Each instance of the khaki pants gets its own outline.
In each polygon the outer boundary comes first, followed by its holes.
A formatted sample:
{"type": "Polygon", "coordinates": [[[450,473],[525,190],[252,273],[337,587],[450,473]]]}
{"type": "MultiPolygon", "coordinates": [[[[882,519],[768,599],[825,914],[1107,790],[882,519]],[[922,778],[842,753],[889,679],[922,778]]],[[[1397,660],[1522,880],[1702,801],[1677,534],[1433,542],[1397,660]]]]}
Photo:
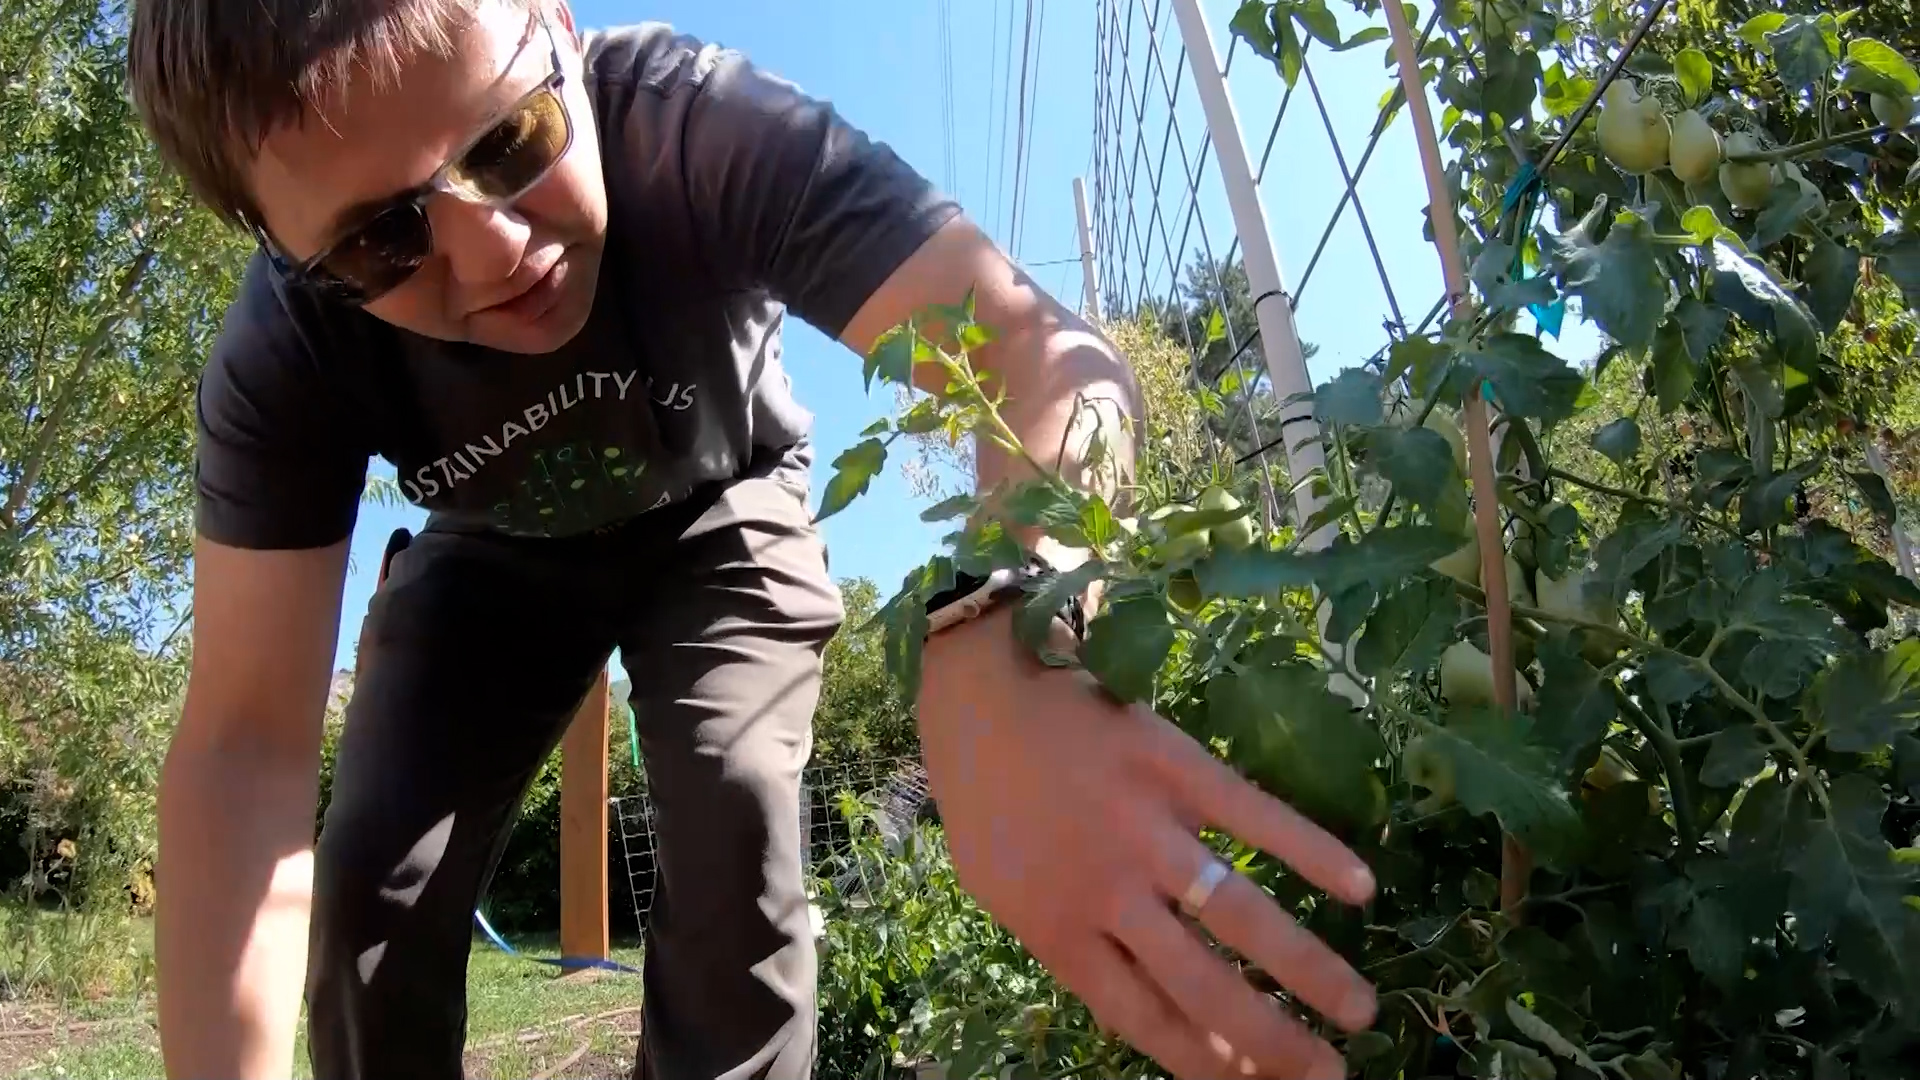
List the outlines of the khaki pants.
{"type": "Polygon", "coordinates": [[[657,827],[660,880],[645,938],[641,1045],[635,1075],[646,1080],[804,1080],[814,1062],[816,961],[803,885],[798,789],[819,690],[821,650],[844,616],[802,492],[764,470],[589,537],[531,540],[426,530],[396,557],[367,614],[355,695],[350,702],[318,849],[308,983],[310,1057],[318,1080],[458,1080],[466,1025],[464,990],[474,904],[501,853],[519,801],[614,646],[628,669],[657,827]]]}

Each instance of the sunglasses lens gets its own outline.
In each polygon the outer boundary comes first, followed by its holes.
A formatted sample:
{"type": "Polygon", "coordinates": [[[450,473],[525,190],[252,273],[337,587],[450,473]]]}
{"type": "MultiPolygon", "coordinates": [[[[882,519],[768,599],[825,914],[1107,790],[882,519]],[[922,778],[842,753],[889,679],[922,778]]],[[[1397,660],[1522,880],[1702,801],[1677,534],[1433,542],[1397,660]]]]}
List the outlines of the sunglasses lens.
{"type": "Polygon", "coordinates": [[[545,177],[568,151],[572,127],[563,103],[555,90],[548,88],[531,96],[514,112],[486,133],[449,171],[446,180],[470,197],[491,200],[509,200],[517,197],[545,177]]]}
{"type": "Polygon", "coordinates": [[[327,254],[319,269],[349,289],[370,300],[399,285],[417,269],[431,249],[431,230],[423,207],[416,202],[389,209],[368,222],[327,254]]]}

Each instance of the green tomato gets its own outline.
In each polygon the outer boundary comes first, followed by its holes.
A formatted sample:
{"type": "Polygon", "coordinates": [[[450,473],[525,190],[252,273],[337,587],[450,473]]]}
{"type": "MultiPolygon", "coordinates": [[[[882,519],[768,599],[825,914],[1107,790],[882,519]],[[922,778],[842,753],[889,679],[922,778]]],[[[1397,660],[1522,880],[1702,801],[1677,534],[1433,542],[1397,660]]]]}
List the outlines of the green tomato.
{"type": "MultiPolygon", "coordinates": [[[[1770,198],[1773,185],[1773,170],[1765,162],[1739,163],[1728,161],[1720,166],[1719,181],[1723,192],[1735,208],[1744,211],[1753,211],[1765,207],[1770,198]]],[[[1725,139],[1725,151],[1728,158],[1760,152],[1759,144],[1751,134],[1737,130],[1725,139]]]]}
{"type": "Polygon", "coordinates": [[[1602,153],[1613,163],[1628,174],[1643,175],[1667,165],[1672,134],[1671,128],[1656,99],[1641,96],[1631,84],[1623,79],[1609,85],[1596,127],[1602,153]]]}
{"type": "MultiPolygon", "coordinates": [[[[1249,515],[1243,514],[1238,518],[1213,526],[1209,531],[1209,540],[1213,545],[1236,549],[1245,549],[1254,543],[1254,529],[1249,515]]],[[[1217,486],[1208,488],[1203,494],[1198,504],[1203,511],[1234,511],[1243,509],[1241,501],[1225,490],[1217,486]]]]}
{"type": "MultiPolygon", "coordinates": [[[[1462,640],[1449,647],[1442,655],[1440,667],[1442,694],[1454,706],[1494,705],[1494,677],[1491,657],[1470,642],[1462,640]]],[[[1516,707],[1524,707],[1531,701],[1531,689],[1516,670],[1510,673],[1514,681],[1516,707]]]]}
{"type": "Polygon", "coordinates": [[[1172,575],[1167,585],[1167,597],[1173,605],[1183,611],[1191,613],[1200,607],[1204,599],[1196,578],[1190,570],[1181,570],[1172,575]]]}
{"type": "Polygon", "coordinates": [[[1480,579],[1480,557],[1477,538],[1469,538],[1466,544],[1452,553],[1430,564],[1435,571],[1470,585],[1478,586],[1480,579]]]}
{"type": "Polygon", "coordinates": [[[1403,750],[1402,761],[1410,784],[1427,789],[1431,793],[1433,809],[1439,809],[1451,804],[1456,798],[1455,773],[1452,759],[1435,745],[1433,738],[1425,733],[1410,739],[1403,750]]]}
{"type": "Polygon", "coordinates": [[[1722,146],[1719,135],[1697,111],[1689,109],[1677,115],[1673,123],[1670,151],[1670,168],[1675,176],[1690,185],[1701,185],[1713,180],[1721,162],[1722,146]]]}
{"type": "Polygon", "coordinates": [[[1870,108],[1876,118],[1882,123],[1895,130],[1901,130],[1907,127],[1913,120],[1916,108],[1914,99],[1905,96],[1895,97],[1876,93],[1870,96],[1870,108]]]}
{"type": "Polygon", "coordinates": [[[1466,439],[1460,428],[1454,420],[1436,408],[1428,416],[1423,426],[1440,434],[1450,446],[1457,469],[1462,477],[1468,475],[1468,451],[1466,439]]]}

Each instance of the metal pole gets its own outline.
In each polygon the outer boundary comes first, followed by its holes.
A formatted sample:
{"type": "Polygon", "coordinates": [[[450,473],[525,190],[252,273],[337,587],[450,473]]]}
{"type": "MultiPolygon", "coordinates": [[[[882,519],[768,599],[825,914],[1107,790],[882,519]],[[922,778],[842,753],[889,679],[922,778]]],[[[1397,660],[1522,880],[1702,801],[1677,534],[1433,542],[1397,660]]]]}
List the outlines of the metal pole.
{"type": "MultiPolygon", "coordinates": [[[[1320,427],[1307,396],[1313,389],[1294,322],[1292,304],[1284,290],[1263,207],[1231,98],[1198,0],[1172,0],[1220,170],[1255,305],[1261,350],[1280,406],[1280,426],[1293,490],[1295,525],[1301,529],[1326,503],[1304,479],[1317,470],[1326,475],[1320,427]]],[[[1321,596],[1315,607],[1322,645],[1333,664],[1327,685],[1357,706],[1366,705],[1369,691],[1341,670],[1354,642],[1335,643],[1327,635],[1332,606],[1321,596]]],[[[1310,551],[1324,550],[1339,533],[1338,525],[1329,521],[1301,539],[1301,548],[1310,551]]]]}
{"type": "Polygon", "coordinates": [[[1093,250],[1085,183],[1082,177],[1074,177],[1072,185],[1077,221],[1077,229],[1084,289],[1084,313],[1096,322],[1102,322],[1103,318],[1093,250]]]}
{"type": "MultiPolygon", "coordinates": [[[[1288,298],[1282,288],[1279,267],[1238,122],[1199,0],[1172,0],[1217,158],[1255,303],[1261,350],[1281,406],[1280,417],[1290,478],[1294,485],[1294,521],[1303,526],[1325,503],[1303,479],[1312,471],[1325,469],[1319,427],[1308,400],[1287,400],[1312,390],[1288,298]]],[[[1302,540],[1306,550],[1322,550],[1331,544],[1338,527],[1327,523],[1302,540]]]]}

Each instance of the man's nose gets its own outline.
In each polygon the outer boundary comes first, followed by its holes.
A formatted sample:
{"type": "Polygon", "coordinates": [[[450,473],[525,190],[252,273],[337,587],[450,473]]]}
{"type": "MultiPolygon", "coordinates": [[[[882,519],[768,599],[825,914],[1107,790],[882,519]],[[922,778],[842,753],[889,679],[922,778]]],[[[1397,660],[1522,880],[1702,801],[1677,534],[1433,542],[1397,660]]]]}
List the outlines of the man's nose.
{"type": "Polygon", "coordinates": [[[529,242],[531,229],[528,221],[510,209],[501,209],[442,193],[428,201],[427,210],[434,234],[436,252],[447,260],[451,277],[463,287],[483,290],[496,287],[518,269],[529,242]]]}

